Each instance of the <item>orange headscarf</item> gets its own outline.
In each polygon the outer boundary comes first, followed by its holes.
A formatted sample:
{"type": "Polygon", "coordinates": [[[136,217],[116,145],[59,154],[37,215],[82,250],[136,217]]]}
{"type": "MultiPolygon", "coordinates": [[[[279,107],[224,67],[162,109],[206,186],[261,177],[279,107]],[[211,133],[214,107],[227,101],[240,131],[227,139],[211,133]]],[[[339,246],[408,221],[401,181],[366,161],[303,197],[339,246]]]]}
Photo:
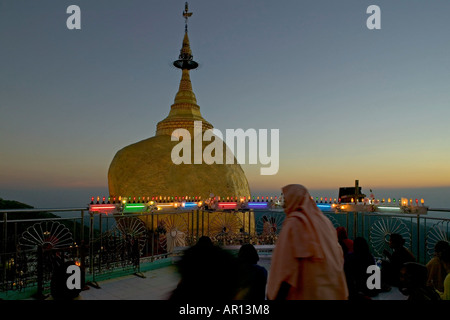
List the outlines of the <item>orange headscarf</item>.
{"type": "Polygon", "coordinates": [[[276,298],[281,285],[284,281],[291,286],[287,299],[324,300],[329,300],[347,299],[348,293],[343,267],[344,263],[343,252],[337,238],[336,230],[330,221],[320,210],[312,199],[307,189],[301,185],[289,185],[282,188],[284,197],[286,218],[284,222],[274,250],[269,274],[267,290],[267,297],[271,300],[276,298]]]}

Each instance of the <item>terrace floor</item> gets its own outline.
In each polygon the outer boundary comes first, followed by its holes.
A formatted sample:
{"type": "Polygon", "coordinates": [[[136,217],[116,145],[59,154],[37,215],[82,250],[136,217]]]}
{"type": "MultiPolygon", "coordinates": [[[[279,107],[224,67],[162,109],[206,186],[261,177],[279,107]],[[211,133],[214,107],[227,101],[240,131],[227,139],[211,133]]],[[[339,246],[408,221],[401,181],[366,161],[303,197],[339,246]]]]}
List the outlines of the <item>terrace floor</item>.
{"type": "MultiPolygon", "coordinates": [[[[146,277],[144,278],[133,275],[129,275],[97,282],[101,289],[89,286],[89,290],[82,291],[78,300],[167,300],[171,292],[176,286],[179,280],[178,274],[174,265],[169,266],[147,271],[142,274],[146,277]]],[[[404,300],[408,299],[394,287],[388,292],[383,292],[372,300],[404,300]]],[[[262,258],[258,263],[263,266],[270,272],[270,259],[262,258]]]]}

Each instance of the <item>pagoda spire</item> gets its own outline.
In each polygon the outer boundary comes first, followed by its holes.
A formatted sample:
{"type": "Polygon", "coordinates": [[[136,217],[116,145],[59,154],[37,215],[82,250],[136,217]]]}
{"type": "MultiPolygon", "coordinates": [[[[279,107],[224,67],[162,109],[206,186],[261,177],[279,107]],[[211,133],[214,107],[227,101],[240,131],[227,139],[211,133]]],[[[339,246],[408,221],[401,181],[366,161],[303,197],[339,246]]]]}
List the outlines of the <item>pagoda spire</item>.
{"type": "Polygon", "coordinates": [[[185,11],[183,12],[183,16],[185,19],[185,33],[183,41],[182,48],[180,51],[179,59],[173,62],[174,66],[180,69],[185,70],[190,70],[198,68],[198,63],[194,61],[190,45],[188,34],[188,18],[194,14],[192,12],[188,12],[188,4],[186,1],[185,6],[185,11]]]}
{"type": "Polygon", "coordinates": [[[171,135],[174,129],[183,128],[193,131],[194,121],[203,121],[203,131],[214,127],[203,118],[200,112],[200,108],[197,104],[197,100],[192,88],[192,84],[190,78],[190,70],[196,69],[198,67],[198,63],[194,61],[188,35],[188,18],[192,16],[193,12],[189,12],[187,1],[182,15],[185,19],[185,32],[178,60],[174,61],[173,65],[177,68],[182,70],[182,76],[180,81],[179,88],[169,114],[167,118],[158,123],[157,128],[156,135],[161,135],[166,134],[171,135]]]}

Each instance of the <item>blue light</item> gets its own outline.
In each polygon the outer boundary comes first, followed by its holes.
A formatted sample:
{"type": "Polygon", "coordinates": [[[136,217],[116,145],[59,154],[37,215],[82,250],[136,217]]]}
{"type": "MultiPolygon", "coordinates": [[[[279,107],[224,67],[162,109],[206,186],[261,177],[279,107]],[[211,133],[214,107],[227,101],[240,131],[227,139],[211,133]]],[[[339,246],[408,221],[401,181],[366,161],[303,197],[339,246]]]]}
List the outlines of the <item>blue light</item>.
{"type": "Polygon", "coordinates": [[[250,208],[262,208],[267,207],[267,203],[263,202],[262,203],[258,202],[249,202],[248,205],[250,208]]]}
{"type": "Polygon", "coordinates": [[[196,207],[197,205],[197,203],[193,202],[186,202],[184,205],[184,207],[196,207]]]}
{"type": "Polygon", "coordinates": [[[326,210],[331,210],[331,205],[327,204],[317,204],[317,207],[323,211],[326,210]]]}

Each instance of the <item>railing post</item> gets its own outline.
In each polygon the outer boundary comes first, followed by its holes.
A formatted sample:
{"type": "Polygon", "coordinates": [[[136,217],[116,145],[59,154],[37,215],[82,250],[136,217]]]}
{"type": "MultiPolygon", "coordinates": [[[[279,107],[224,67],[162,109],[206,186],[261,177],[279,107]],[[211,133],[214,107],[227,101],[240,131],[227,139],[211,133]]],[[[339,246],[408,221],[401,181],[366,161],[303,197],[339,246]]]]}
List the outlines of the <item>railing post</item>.
{"type": "Polygon", "coordinates": [[[80,235],[81,241],[84,241],[84,226],[85,228],[84,223],[84,210],[81,210],[81,222],[80,220],[81,228],[80,235]]]}
{"type": "Polygon", "coordinates": [[[198,242],[199,236],[199,211],[197,208],[196,213],[196,238],[198,242]]]}
{"type": "Polygon", "coordinates": [[[201,212],[202,220],[202,233],[201,233],[203,237],[204,235],[204,211],[202,208],[201,212]]]}
{"type": "Polygon", "coordinates": [[[99,226],[100,244],[99,261],[99,274],[103,273],[102,272],[102,267],[103,249],[103,242],[102,225],[102,213],[99,213],[99,226]]]}
{"type": "Polygon", "coordinates": [[[90,273],[92,274],[93,278],[94,279],[95,279],[94,270],[94,251],[93,245],[94,239],[94,235],[93,218],[94,220],[93,212],[90,212],[90,219],[89,238],[89,254],[90,264],[89,269],[90,267],[90,273]]]}
{"type": "Polygon", "coordinates": [[[365,238],[365,226],[364,219],[365,221],[364,216],[364,212],[361,212],[361,231],[360,235],[365,238]]]}
{"type": "Polygon", "coordinates": [[[33,296],[37,299],[41,299],[45,298],[43,294],[43,248],[40,244],[37,247],[37,293],[33,296]]]}
{"type": "Polygon", "coordinates": [[[154,230],[154,214],[152,211],[151,216],[151,231],[152,236],[151,243],[151,262],[153,262],[154,252],[155,233],[154,230]]]}
{"type": "Polygon", "coordinates": [[[421,215],[417,214],[417,241],[417,262],[420,262],[420,216],[421,215]]]}
{"type": "Polygon", "coordinates": [[[2,279],[6,279],[7,272],[6,271],[6,263],[7,257],[6,259],[7,243],[7,214],[6,211],[3,215],[3,240],[2,257],[1,262],[2,262],[4,266],[3,271],[4,269],[4,278],[2,279]]]}

